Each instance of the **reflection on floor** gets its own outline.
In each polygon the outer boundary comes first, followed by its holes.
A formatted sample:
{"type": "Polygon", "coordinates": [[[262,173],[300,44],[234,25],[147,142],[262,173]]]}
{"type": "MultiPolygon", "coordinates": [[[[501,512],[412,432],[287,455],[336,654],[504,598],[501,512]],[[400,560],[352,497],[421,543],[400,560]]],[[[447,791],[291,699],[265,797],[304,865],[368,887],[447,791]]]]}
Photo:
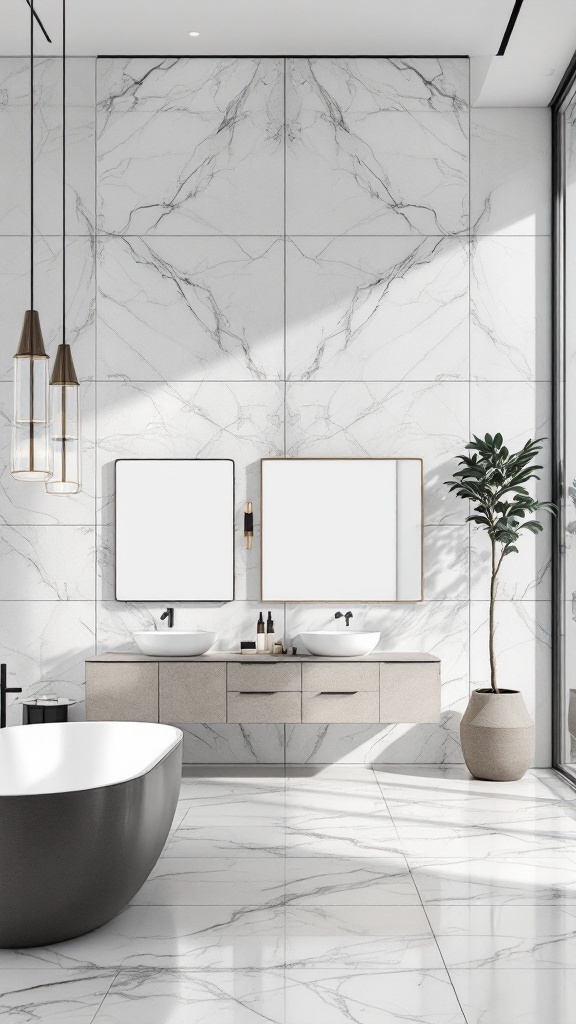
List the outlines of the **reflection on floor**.
{"type": "Polygon", "coordinates": [[[464,768],[366,768],[334,766],[321,769],[195,768],[184,778],[172,835],[154,872],[128,908],[106,927],[76,940],[40,949],[0,952],[0,1019],[83,1024],[390,1024],[572,1024],[576,1019],[576,794],[549,771],[534,772],[519,783],[500,785],[472,781],[464,768]]]}

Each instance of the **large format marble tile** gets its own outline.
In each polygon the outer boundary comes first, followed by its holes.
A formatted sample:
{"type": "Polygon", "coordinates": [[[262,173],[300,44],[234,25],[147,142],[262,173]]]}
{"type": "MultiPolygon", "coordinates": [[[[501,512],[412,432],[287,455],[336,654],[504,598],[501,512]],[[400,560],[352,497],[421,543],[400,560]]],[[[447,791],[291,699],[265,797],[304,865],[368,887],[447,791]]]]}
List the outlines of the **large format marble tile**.
{"type": "Polygon", "coordinates": [[[397,852],[399,848],[396,830],[392,821],[380,815],[368,821],[360,821],[355,815],[340,816],[337,825],[330,821],[297,826],[292,824],[292,819],[288,820],[285,836],[285,855],[289,857],[318,859],[333,858],[347,863],[357,858],[369,858],[370,862],[377,862],[381,859],[397,852]]]}
{"type": "MultiPolygon", "coordinates": [[[[192,824],[188,827],[183,823],[175,832],[163,855],[166,858],[245,858],[285,857],[286,850],[284,826],[279,824],[270,826],[262,822],[255,826],[249,823],[238,825],[198,825],[192,824]]],[[[191,823],[194,816],[190,816],[191,823]]]]}
{"type": "Polygon", "coordinates": [[[551,380],[551,245],[548,237],[516,237],[500,235],[495,237],[478,236],[471,242],[470,259],[470,372],[474,380],[514,381],[551,380]]]}
{"type": "Polygon", "coordinates": [[[121,234],[279,234],[283,226],[283,61],[278,58],[182,58],[112,58],[98,61],[98,189],[100,230],[121,234]]]}
{"type": "Polygon", "coordinates": [[[520,780],[506,783],[497,783],[473,778],[464,765],[439,764],[435,765],[407,765],[401,766],[374,765],[374,771],[388,805],[393,808],[400,800],[405,808],[411,801],[422,803],[449,801],[466,807],[470,798],[481,800],[485,809],[495,803],[497,807],[502,801],[508,812],[512,806],[524,804],[527,808],[543,803],[560,800],[570,803],[576,799],[576,791],[551,769],[531,769],[520,780]]]}
{"type": "Polygon", "coordinates": [[[388,61],[317,58],[288,60],[286,104],[287,134],[286,201],[287,229],[290,234],[449,234],[468,230],[468,118],[463,89],[456,97],[453,85],[436,78],[436,95],[434,100],[416,62],[404,62],[403,83],[394,88],[398,68],[388,61]],[[419,78],[416,89],[425,103],[401,98],[419,78]]]}
{"type": "Polygon", "coordinates": [[[334,969],[310,970],[290,970],[286,972],[286,1024],[300,1024],[304,1021],[314,1021],[318,1024],[348,1024],[361,1021],[365,1024],[405,1024],[409,1021],[423,1024],[466,1024],[447,973],[440,970],[396,972],[386,972],[334,969]]]}
{"type": "Polygon", "coordinates": [[[231,858],[223,859],[162,857],[140,890],[132,900],[133,905],[173,906],[277,907],[283,904],[284,882],[284,863],[277,858],[259,859],[256,869],[251,859],[244,858],[231,858]]]}
{"type": "Polygon", "coordinates": [[[167,1020],[172,1024],[214,1024],[284,1024],[284,972],[259,971],[250,973],[241,971],[202,973],[198,972],[141,970],[120,971],[94,1020],[94,1024],[156,1024],[167,1020]]]}
{"type": "Polygon", "coordinates": [[[114,461],[118,458],[232,458],[235,462],[237,510],[257,491],[259,478],[259,459],[264,456],[280,455],[283,451],[283,389],[279,384],[262,382],[228,383],[213,382],[179,383],[136,383],[127,381],[98,385],[98,478],[99,512],[101,523],[113,521],[114,461]]]}
{"type": "MultiPolygon", "coordinates": [[[[0,950],[0,968],[51,968],[54,972],[61,967],[91,969],[96,967],[210,970],[263,969],[282,966],[284,959],[284,911],[278,908],[266,909],[234,907],[130,906],[101,928],[78,938],[44,947],[0,950]]],[[[403,908],[408,913],[417,908],[403,908]]]]}
{"type": "Polygon", "coordinates": [[[470,113],[471,129],[470,147],[471,173],[470,216],[472,232],[483,235],[551,235],[551,113],[549,109],[487,108],[472,108],[470,113]]]}
{"type": "MultiPolygon", "coordinates": [[[[9,724],[21,724],[21,710],[17,700],[50,692],[84,701],[85,658],[94,653],[95,640],[94,603],[90,601],[40,600],[36,601],[22,600],[18,601],[3,601],[0,606],[0,661],[7,663],[9,685],[22,686],[23,694],[11,699],[8,716],[9,724]]],[[[82,704],[71,709],[71,717],[82,716],[82,704]]]]}
{"type": "Polygon", "coordinates": [[[289,907],[286,911],[286,963],[288,968],[334,968],[341,969],[422,970],[444,967],[425,913],[421,907],[414,906],[392,907],[289,907]]]}
{"type": "Polygon", "coordinates": [[[95,422],[95,386],[91,383],[81,386],[82,454],[81,479],[81,492],[68,496],[57,496],[47,493],[43,484],[24,482],[13,478],[10,473],[11,445],[11,425],[13,413],[13,387],[11,383],[1,382],[0,390],[0,523],[12,526],[84,525],[93,527],[95,520],[95,495],[94,444],[95,422]]]}
{"type": "MultiPolygon", "coordinates": [[[[95,255],[93,238],[88,237],[68,237],[66,247],[66,336],[72,347],[75,366],[79,380],[93,379],[95,369],[95,255]]],[[[30,303],[30,243],[27,237],[0,237],[0,379],[12,382],[14,370],[13,357],[18,347],[24,314],[30,303]]],[[[36,238],[34,250],[35,274],[35,306],[39,313],[44,342],[48,356],[53,357],[62,338],[62,240],[57,235],[36,238]]]]}
{"type": "Polygon", "coordinates": [[[468,356],[469,307],[468,294],[469,273],[467,241],[451,238],[363,237],[292,237],[287,244],[286,291],[287,336],[286,343],[286,371],[289,378],[307,380],[408,380],[467,379],[469,375],[468,356]]]}
{"type": "Polygon", "coordinates": [[[285,883],[285,899],[287,906],[332,907],[354,906],[381,907],[420,906],[420,898],[405,860],[402,856],[389,855],[380,857],[354,859],[349,863],[345,855],[341,857],[327,856],[323,858],[291,857],[286,860],[285,883]]]}
{"type": "Polygon", "coordinates": [[[22,526],[18,527],[0,526],[0,601],[39,600],[57,601],[62,600],[94,600],[95,586],[94,576],[95,560],[95,528],[87,526],[53,526],[22,526]]]}
{"type": "Polygon", "coordinates": [[[465,503],[450,495],[442,483],[455,468],[454,455],[462,449],[468,437],[469,400],[467,382],[437,382],[422,383],[408,382],[384,383],[353,382],[349,383],[308,382],[288,384],[286,396],[286,456],[291,457],[421,457],[424,461],[424,520],[426,524],[463,523],[467,513],[465,503]]]}
{"type": "MultiPolygon", "coordinates": [[[[30,231],[29,195],[30,109],[30,59],[15,57],[1,57],[0,62],[0,134],[2,138],[2,159],[0,163],[0,234],[25,235],[30,231]]],[[[74,235],[92,233],[94,229],[95,161],[94,139],[95,117],[94,58],[67,57],[66,94],[66,153],[67,175],[66,201],[67,233],[74,235]]],[[[58,235],[62,228],[62,99],[61,58],[35,58],[34,78],[35,106],[34,124],[35,138],[35,228],[41,234],[58,235]]]]}
{"type": "Polygon", "coordinates": [[[99,242],[98,298],[98,378],[139,381],[231,380],[278,379],[284,375],[284,246],[281,238],[231,237],[194,238],[174,237],[136,238],[104,238],[99,242]]]}
{"type": "MultiPolygon", "coordinates": [[[[495,645],[499,678],[503,686],[521,691],[528,709],[536,723],[535,765],[545,767],[551,762],[551,611],[549,601],[497,601],[495,616],[495,645]]],[[[490,676],[488,656],[488,620],[489,606],[487,601],[472,601],[470,607],[471,620],[470,652],[472,669],[471,688],[486,686],[490,676]]]]}
{"type": "Polygon", "coordinates": [[[552,1024],[571,1024],[574,1018],[574,1007],[576,1003],[576,972],[541,969],[535,972],[520,968],[509,969],[503,974],[498,969],[472,970],[450,970],[450,979],[469,1024],[543,1024],[548,1021],[552,1024]]]}
{"type": "Polygon", "coordinates": [[[447,968],[464,968],[468,970],[498,968],[502,970],[521,967],[531,969],[559,968],[566,970],[574,968],[576,947],[575,927],[576,909],[559,906],[471,906],[467,907],[443,906],[428,906],[427,914],[447,968]]]}
{"type": "Polygon", "coordinates": [[[260,724],[224,725],[198,725],[183,725],[184,740],[183,761],[189,764],[261,764],[284,765],[284,734],[285,726],[281,724],[264,725],[260,724]]]}
{"type": "MultiPolygon", "coordinates": [[[[558,849],[559,844],[555,843],[530,852],[530,842],[525,843],[525,851],[518,842],[518,852],[498,852],[495,846],[483,855],[479,846],[471,842],[469,852],[456,857],[449,841],[443,849],[450,856],[434,859],[429,856],[419,859],[409,855],[408,860],[414,881],[424,904],[455,905],[463,906],[476,904],[489,906],[506,905],[574,905],[576,901],[576,860],[570,848],[558,849]]],[[[569,833],[563,845],[568,847],[569,833]]]]}
{"type": "Polygon", "coordinates": [[[85,971],[33,968],[27,971],[0,969],[0,1019],[8,1020],[13,1024],[23,1024],[34,1021],[49,1021],[53,1024],[92,1024],[96,1013],[115,976],[114,971],[92,970],[85,971]]]}

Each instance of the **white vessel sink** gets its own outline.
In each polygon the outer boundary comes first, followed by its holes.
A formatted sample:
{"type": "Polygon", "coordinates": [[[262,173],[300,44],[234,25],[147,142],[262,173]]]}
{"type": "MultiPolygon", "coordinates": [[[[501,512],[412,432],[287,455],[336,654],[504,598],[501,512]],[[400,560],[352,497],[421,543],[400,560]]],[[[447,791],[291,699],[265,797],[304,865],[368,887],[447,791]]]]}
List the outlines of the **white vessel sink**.
{"type": "Polygon", "coordinates": [[[205,653],[212,647],[216,640],[216,633],[207,631],[187,632],[172,630],[165,630],[159,631],[151,630],[136,632],[134,636],[135,641],[142,653],[152,656],[197,656],[205,653]]]}
{"type": "Polygon", "coordinates": [[[347,630],[331,630],[308,632],[302,632],[300,636],[307,649],[311,654],[325,657],[360,656],[368,654],[373,651],[380,639],[380,632],[357,631],[347,630]]]}

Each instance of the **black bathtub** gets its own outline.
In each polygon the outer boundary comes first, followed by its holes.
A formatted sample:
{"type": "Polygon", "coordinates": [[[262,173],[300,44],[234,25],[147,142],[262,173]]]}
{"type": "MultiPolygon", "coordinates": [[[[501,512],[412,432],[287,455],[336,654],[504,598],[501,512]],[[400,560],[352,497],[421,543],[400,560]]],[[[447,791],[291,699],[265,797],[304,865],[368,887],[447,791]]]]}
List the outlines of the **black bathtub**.
{"type": "Polygon", "coordinates": [[[182,733],[174,727],[156,724],[113,722],[83,722],[14,727],[0,731],[0,948],[44,945],[66,940],[99,927],[116,915],[134,896],[154,866],[164,846],[174,815],[181,781],[182,733]]]}

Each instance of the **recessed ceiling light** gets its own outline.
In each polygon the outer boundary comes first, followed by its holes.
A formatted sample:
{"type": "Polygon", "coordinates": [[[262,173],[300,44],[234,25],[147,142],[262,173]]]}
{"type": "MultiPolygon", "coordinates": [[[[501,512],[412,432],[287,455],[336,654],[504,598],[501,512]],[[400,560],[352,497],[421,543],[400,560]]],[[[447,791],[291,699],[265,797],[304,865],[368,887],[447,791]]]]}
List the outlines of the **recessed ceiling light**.
{"type": "Polygon", "coordinates": [[[196,31],[192,31],[188,34],[192,37],[196,37],[200,35],[200,33],[196,31]]]}

